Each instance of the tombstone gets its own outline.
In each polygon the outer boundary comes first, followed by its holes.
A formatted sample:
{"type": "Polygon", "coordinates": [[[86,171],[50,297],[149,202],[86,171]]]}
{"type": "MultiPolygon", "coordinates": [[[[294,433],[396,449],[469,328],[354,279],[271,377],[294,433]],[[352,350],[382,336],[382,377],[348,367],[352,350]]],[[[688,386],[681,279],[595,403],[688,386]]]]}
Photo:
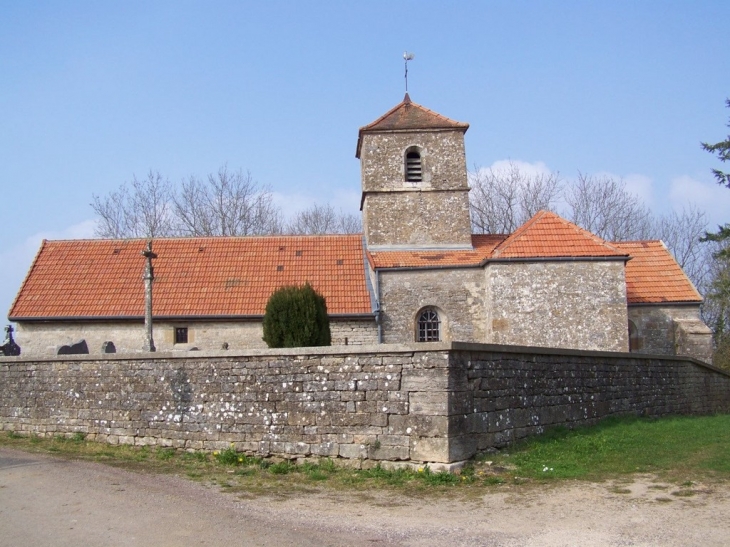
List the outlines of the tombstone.
{"type": "Polygon", "coordinates": [[[74,343],[70,345],[66,345],[60,346],[57,352],[57,355],[68,355],[89,354],[88,346],[84,338],[78,342],[74,343]]]}
{"type": "Polygon", "coordinates": [[[114,343],[111,341],[105,341],[102,345],[102,353],[106,354],[115,353],[116,353],[116,349],[114,343]]]}
{"type": "Polygon", "coordinates": [[[7,356],[19,356],[21,352],[21,348],[15,342],[12,335],[13,331],[13,327],[11,325],[7,325],[5,329],[6,335],[5,341],[1,347],[0,345],[0,355],[7,356]]]}

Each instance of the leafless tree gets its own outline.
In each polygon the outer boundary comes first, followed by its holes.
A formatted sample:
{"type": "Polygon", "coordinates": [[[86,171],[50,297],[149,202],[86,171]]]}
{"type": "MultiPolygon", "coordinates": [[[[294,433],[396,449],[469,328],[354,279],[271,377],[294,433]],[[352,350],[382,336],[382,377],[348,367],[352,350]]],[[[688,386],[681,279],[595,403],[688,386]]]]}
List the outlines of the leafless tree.
{"type": "Polygon", "coordinates": [[[518,165],[510,162],[508,169],[477,169],[470,173],[470,202],[472,226],[475,233],[511,233],[541,209],[554,209],[561,192],[561,183],[558,173],[540,174],[531,175],[521,171],[518,165]]]}
{"type": "Polygon", "coordinates": [[[280,210],[274,203],[269,188],[256,183],[249,172],[238,171],[232,172],[224,166],[215,174],[210,174],[205,181],[192,176],[187,181],[183,181],[180,191],[172,196],[173,207],[177,221],[177,234],[185,236],[231,236],[262,235],[280,232],[282,223],[280,210]]]}
{"type": "Polygon", "coordinates": [[[363,230],[359,216],[342,212],[337,212],[331,205],[327,204],[321,205],[315,204],[309,208],[298,212],[288,224],[285,231],[292,234],[328,234],[332,233],[349,234],[359,233],[363,230]]]}
{"type": "Polygon", "coordinates": [[[611,241],[646,239],[651,237],[652,229],[652,214],[639,198],[628,191],[624,181],[605,176],[591,176],[579,172],[577,180],[566,189],[565,198],[570,210],[569,215],[571,221],[606,240],[611,241]]]}
{"type": "Polygon", "coordinates": [[[708,228],[708,220],[706,214],[691,203],[679,213],[675,211],[659,217],[655,220],[651,235],[652,238],[661,239],[673,255],[675,259],[700,291],[705,286],[712,258],[712,251],[711,246],[699,241],[708,228]]]}
{"type": "Polygon", "coordinates": [[[140,180],[134,175],[130,187],[125,182],[118,190],[104,197],[92,195],[92,207],[100,219],[95,232],[98,237],[113,238],[140,237],[162,237],[174,234],[174,221],[170,205],[171,186],[168,180],[163,178],[159,172],[150,171],[145,179],[140,180]]]}

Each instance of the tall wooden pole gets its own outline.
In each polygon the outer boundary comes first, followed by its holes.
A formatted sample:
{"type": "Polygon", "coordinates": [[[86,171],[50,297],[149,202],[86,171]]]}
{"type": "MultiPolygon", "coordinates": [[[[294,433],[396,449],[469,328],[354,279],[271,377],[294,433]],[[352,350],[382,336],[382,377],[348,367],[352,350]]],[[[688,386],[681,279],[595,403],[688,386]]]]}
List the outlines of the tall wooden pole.
{"type": "Polygon", "coordinates": [[[146,257],[145,269],[143,278],[145,282],[145,327],[146,333],[144,350],[150,352],[156,352],[153,337],[152,308],[152,286],[154,279],[154,273],[152,263],[152,259],[157,258],[156,254],[152,252],[152,240],[148,240],[146,249],[140,253],[146,257]]]}

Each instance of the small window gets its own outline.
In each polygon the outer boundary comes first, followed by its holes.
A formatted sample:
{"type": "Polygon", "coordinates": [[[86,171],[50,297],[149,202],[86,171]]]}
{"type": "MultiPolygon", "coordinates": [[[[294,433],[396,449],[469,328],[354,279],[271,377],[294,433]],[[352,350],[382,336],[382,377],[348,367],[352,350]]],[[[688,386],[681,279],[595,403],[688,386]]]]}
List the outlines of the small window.
{"type": "Polygon", "coordinates": [[[175,344],[184,344],[188,343],[188,327],[175,327],[175,344]]]}
{"type": "Polygon", "coordinates": [[[418,320],[418,325],[417,342],[435,342],[440,341],[440,320],[437,312],[431,309],[427,309],[420,313],[418,320]]]}
{"type": "Polygon", "coordinates": [[[418,149],[412,148],[406,152],[405,177],[406,182],[422,182],[422,166],[421,155],[418,149]]]}

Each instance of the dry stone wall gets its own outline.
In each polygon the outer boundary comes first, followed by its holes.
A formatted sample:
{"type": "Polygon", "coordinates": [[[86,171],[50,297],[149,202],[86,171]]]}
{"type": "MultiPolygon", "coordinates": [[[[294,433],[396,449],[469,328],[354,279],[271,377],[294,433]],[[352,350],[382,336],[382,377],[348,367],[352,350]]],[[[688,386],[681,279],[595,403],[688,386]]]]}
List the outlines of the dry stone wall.
{"type": "Polygon", "coordinates": [[[652,416],[730,412],[730,375],[702,362],[674,357],[645,356],[641,357],[626,353],[622,354],[492,346],[457,344],[458,350],[451,353],[450,372],[455,388],[450,394],[462,413],[453,416],[449,433],[450,442],[459,449],[451,453],[460,458],[484,449],[503,446],[523,438],[541,433],[548,427],[559,425],[572,427],[594,423],[603,417],[629,414],[652,416]]]}
{"type": "Polygon", "coordinates": [[[486,448],[499,447],[557,424],[571,426],[590,423],[608,415],[631,414],[658,416],[669,414],[701,414],[730,411],[730,375],[696,361],[681,358],[455,343],[351,348],[319,348],[239,353],[117,355],[104,359],[86,356],[29,360],[22,357],[0,358],[0,423],[1,429],[43,436],[85,433],[90,439],[115,444],[153,445],[193,450],[216,450],[234,445],[239,450],[266,456],[274,455],[292,458],[320,456],[345,459],[353,465],[385,461],[413,464],[459,462],[486,448]]]}

